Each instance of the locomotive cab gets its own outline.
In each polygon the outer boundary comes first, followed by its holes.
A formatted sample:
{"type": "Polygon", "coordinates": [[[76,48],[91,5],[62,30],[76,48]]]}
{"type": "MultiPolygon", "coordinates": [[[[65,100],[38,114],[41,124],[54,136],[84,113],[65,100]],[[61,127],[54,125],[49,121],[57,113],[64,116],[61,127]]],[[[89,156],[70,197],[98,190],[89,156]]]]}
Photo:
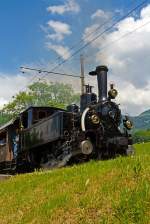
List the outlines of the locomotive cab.
{"type": "Polygon", "coordinates": [[[53,107],[30,107],[24,111],[20,114],[20,120],[21,124],[24,129],[32,127],[32,125],[33,125],[45,118],[46,118],[52,115],[56,112],[61,110],[61,109],[53,107]]]}

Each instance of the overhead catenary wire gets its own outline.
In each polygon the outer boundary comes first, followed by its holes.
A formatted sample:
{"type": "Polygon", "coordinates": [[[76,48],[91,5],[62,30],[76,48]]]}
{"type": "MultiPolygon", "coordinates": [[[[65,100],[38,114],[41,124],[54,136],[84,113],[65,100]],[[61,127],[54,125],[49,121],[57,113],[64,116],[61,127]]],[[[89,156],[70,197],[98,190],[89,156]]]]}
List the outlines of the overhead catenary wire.
{"type": "MultiPolygon", "coordinates": [[[[111,17],[103,23],[101,24],[92,31],[87,34],[86,37],[87,38],[88,38],[94,34],[96,32],[102,28],[107,24],[110,22],[111,22],[115,19],[113,18],[116,18],[116,15],[115,15],[111,17]]],[[[68,49],[71,50],[72,50],[81,43],[84,43],[84,39],[82,38],[74,44],[68,49]]],[[[62,57],[62,56],[57,56],[55,60],[60,60],[62,57]]],[[[62,55],[65,56],[66,54],[65,53],[62,55]]],[[[131,5],[133,4],[128,4],[131,5]]]]}
{"type": "MultiPolygon", "coordinates": [[[[135,28],[135,29],[126,33],[117,39],[112,41],[108,43],[107,44],[107,45],[102,46],[99,50],[99,55],[102,54],[103,50],[109,47],[115,43],[118,42],[123,39],[132,34],[138,30],[149,24],[150,24],[150,20],[140,26],[135,28]]],[[[92,55],[88,56],[91,57],[92,57],[92,55]]]]}
{"type": "MultiPolygon", "coordinates": [[[[80,52],[87,47],[92,43],[98,39],[98,38],[102,36],[107,32],[111,30],[113,28],[120,22],[124,19],[128,17],[130,15],[135,11],[140,8],[146,3],[149,1],[147,0],[145,0],[143,1],[135,7],[132,9],[126,14],[119,19],[109,27],[104,30],[104,31],[97,35],[81,47],[71,54],[69,58],[63,60],[51,69],[48,73],[46,72],[44,72],[44,75],[40,78],[45,78],[49,72],[50,73],[51,73],[55,71],[58,67],[62,65],[68,61],[80,52]]],[[[34,80],[37,76],[36,74],[36,76],[31,79],[34,80]]]]}
{"type": "MultiPolygon", "coordinates": [[[[55,71],[58,67],[65,63],[73,57],[79,53],[84,49],[89,46],[89,45],[95,41],[100,37],[105,34],[105,33],[109,31],[113,28],[121,21],[126,18],[130,15],[135,11],[144,5],[148,0],[143,0],[145,1],[141,1],[143,2],[139,4],[128,12],[127,14],[123,16],[109,27],[107,28],[102,32],[95,37],[93,38],[88,42],[81,47],[72,54],[71,55],[68,59],[64,59],[63,61],[59,63],[53,68],[52,69],[51,71],[55,71]]],[[[43,77],[44,77],[47,75],[45,74],[43,77]]]]}
{"type": "MultiPolygon", "coordinates": [[[[102,51],[110,46],[115,43],[118,42],[128,36],[140,29],[149,24],[150,24],[150,19],[149,21],[145,23],[131,31],[126,33],[119,38],[115,40],[110,42],[106,45],[102,47],[99,51],[99,54],[102,54],[102,51]]],[[[26,67],[20,67],[22,68],[31,70],[36,71],[40,72],[38,73],[44,72],[48,73],[61,75],[70,76],[77,78],[82,78],[81,76],[69,75],[70,74],[60,73],[47,71],[39,69],[37,69],[26,67]]],[[[90,56],[91,58],[91,55],[90,56]]]]}
{"type": "MultiPolygon", "coordinates": [[[[112,16],[103,23],[101,24],[92,31],[90,32],[86,35],[86,39],[93,35],[95,33],[99,30],[101,30],[104,26],[110,22],[112,22],[116,17],[116,15],[115,15],[113,16],[112,16]]],[[[82,43],[84,43],[85,40],[83,39],[85,38],[81,38],[80,40],[75,43],[70,47],[69,48],[68,50],[70,51],[72,50],[82,43]]],[[[64,56],[67,54],[65,53],[61,56],[56,57],[55,61],[56,60],[57,61],[62,59],[62,56],[64,56]]],[[[32,82],[37,76],[36,74],[32,79],[32,82]]],[[[55,63],[57,64],[57,62],[53,62],[51,64],[53,65],[55,63]]],[[[133,4],[128,4],[128,6],[131,5],[133,4]]],[[[78,59],[77,59],[78,61],[80,60],[78,59]]]]}
{"type": "Polygon", "coordinates": [[[82,78],[79,76],[78,76],[70,74],[63,73],[50,71],[40,69],[27,67],[22,66],[19,68],[32,71],[35,71],[39,73],[45,73],[58,75],[67,76],[78,78],[82,78]]]}

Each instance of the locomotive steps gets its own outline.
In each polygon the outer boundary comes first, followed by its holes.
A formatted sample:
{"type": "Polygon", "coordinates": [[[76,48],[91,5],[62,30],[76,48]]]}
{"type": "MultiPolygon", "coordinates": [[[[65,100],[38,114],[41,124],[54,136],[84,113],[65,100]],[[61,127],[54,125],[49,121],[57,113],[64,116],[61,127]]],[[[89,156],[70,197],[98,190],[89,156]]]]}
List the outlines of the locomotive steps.
{"type": "Polygon", "coordinates": [[[122,157],[112,160],[95,162],[94,161],[81,165],[70,167],[44,172],[36,172],[29,174],[15,176],[5,181],[0,182],[0,223],[3,224],[29,223],[46,224],[76,224],[85,223],[89,224],[106,223],[140,223],[138,224],[149,223],[150,217],[150,143],[145,144],[136,145],[136,155],[133,157],[122,157]]]}

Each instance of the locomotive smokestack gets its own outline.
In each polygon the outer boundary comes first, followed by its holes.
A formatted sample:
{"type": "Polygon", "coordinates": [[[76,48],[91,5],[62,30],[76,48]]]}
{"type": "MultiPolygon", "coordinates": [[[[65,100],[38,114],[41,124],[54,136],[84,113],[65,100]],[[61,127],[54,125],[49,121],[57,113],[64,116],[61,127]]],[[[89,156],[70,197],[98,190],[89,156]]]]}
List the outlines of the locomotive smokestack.
{"type": "Polygon", "coordinates": [[[103,101],[107,99],[107,76],[108,68],[105,66],[99,66],[97,67],[96,68],[97,77],[98,87],[99,97],[99,101],[103,101]]]}
{"type": "Polygon", "coordinates": [[[100,66],[96,67],[96,70],[89,73],[91,75],[97,75],[98,88],[99,100],[100,101],[105,101],[107,98],[107,74],[108,70],[107,66],[100,66]]]}

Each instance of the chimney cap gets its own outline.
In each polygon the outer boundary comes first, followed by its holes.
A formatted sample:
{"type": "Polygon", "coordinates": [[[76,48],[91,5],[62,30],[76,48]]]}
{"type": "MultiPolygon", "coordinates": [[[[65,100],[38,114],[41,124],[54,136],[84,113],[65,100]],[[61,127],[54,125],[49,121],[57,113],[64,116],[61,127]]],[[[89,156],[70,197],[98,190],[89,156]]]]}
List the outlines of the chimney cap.
{"type": "Polygon", "coordinates": [[[107,66],[103,65],[99,66],[96,67],[96,72],[104,71],[108,72],[108,70],[107,66]]]}
{"type": "Polygon", "coordinates": [[[94,76],[96,76],[99,72],[104,71],[108,72],[108,70],[107,66],[103,65],[99,66],[97,66],[95,71],[93,71],[89,72],[89,75],[94,76]]]}

